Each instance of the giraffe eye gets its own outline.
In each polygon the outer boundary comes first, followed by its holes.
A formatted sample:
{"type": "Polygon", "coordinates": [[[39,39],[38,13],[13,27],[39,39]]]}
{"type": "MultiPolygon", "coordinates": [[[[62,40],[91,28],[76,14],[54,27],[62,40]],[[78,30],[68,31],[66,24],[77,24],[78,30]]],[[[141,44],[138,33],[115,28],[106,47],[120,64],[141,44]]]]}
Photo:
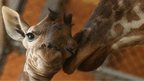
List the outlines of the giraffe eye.
{"type": "Polygon", "coordinates": [[[35,37],[36,36],[32,33],[27,33],[26,35],[31,42],[35,37]]]}

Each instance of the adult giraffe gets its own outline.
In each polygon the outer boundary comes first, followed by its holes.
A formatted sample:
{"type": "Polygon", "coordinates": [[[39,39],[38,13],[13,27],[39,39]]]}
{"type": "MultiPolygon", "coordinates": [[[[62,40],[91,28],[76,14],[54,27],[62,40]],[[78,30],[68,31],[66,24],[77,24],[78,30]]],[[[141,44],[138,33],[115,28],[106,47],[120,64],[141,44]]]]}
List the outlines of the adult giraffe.
{"type": "Polygon", "coordinates": [[[144,0],[100,0],[99,4],[93,12],[85,26],[81,31],[74,36],[78,44],[78,49],[77,54],[74,55],[65,62],[64,69],[65,72],[69,73],[69,74],[74,72],[77,68],[82,71],[91,71],[96,69],[103,64],[103,63],[107,57],[108,56],[112,54],[112,53],[119,52],[118,50],[124,47],[130,46],[138,44],[142,44],[144,41],[144,0]]]}

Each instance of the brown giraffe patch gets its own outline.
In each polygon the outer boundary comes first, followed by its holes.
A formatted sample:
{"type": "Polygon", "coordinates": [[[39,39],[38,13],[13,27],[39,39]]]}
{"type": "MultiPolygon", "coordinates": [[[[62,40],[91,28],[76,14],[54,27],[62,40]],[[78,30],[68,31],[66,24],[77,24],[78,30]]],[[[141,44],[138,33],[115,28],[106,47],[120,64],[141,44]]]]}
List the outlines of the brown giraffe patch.
{"type": "Polygon", "coordinates": [[[140,8],[142,12],[143,11],[144,13],[144,0],[141,0],[140,8]]]}
{"type": "Polygon", "coordinates": [[[128,22],[132,22],[134,20],[140,20],[139,16],[137,15],[135,11],[131,10],[127,12],[126,17],[128,21],[128,22]]]}
{"type": "Polygon", "coordinates": [[[144,24],[142,24],[139,29],[142,30],[144,30],[144,24]]]}
{"type": "Polygon", "coordinates": [[[116,21],[120,20],[120,18],[121,20],[124,14],[124,10],[122,9],[117,9],[115,12],[115,17],[114,17],[116,21]]]}
{"type": "Polygon", "coordinates": [[[116,24],[114,28],[114,31],[118,34],[116,35],[121,35],[123,33],[124,27],[120,24],[116,24]]]}
{"type": "Polygon", "coordinates": [[[112,9],[115,10],[117,10],[119,8],[118,1],[116,0],[112,0],[112,3],[116,5],[113,5],[112,9]]]}
{"type": "Polygon", "coordinates": [[[128,33],[127,34],[126,36],[139,35],[144,34],[144,31],[139,29],[130,29],[132,30],[128,33]]]}

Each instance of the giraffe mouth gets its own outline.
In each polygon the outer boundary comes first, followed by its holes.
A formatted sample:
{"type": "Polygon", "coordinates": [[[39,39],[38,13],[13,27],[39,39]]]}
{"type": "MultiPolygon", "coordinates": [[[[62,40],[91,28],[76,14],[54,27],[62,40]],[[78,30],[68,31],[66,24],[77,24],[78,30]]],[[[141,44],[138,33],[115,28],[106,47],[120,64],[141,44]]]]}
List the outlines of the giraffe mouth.
{"type": "Polygon", "coordinates": [[[67,52],[68,51],[71,55],[75,54],[76,53],[72,50],[74,49],[71,49],[65,48],[67,52]]]}

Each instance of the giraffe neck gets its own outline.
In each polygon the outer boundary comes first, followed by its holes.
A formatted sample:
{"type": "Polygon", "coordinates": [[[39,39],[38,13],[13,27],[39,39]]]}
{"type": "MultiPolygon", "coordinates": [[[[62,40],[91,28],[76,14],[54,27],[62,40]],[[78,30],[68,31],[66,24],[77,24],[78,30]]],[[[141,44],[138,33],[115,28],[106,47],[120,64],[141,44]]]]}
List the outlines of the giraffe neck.
{"type": "Polygon", "coordinates": [[[21,80],[24,81],[50,81],[54,74],[59,71],[59,70],[62,66],[61,67],[61,62],[55,63],[55,60],[59,58],[56,57],[51,55],[52,53],[49,54],[45,51],[46,54],[41,55],[40,51],[38,51],[35,49],[29,49],[31,50],[27,50],[26,59],[26,61],[24,67],[23,75],[21,80]],[[56,58],[56,59],[53,59],[53,56],[56,58]]]}
{"type": "Polygon", "coordinates": [[[126,0],[120,0],[120,2],[119,6],[122,6],[124,8],[121,14],[122,14],[120,18],[113,23],[111,28],[110,31],[110,37],[114,39],[115,41],[112,45],[112,49],[117,49],[123,47],[129,46],[130,45],[134,45],[140,43],[142,43],[144,38],[144,11],[144,0],[127,0],[127,3],[128,4],[126,8],[126,5],[123,3],[126,3],[126,2],[123,1],[126,1],[126,0]]]}
{"type": "MultiPolygon", "coordinates": [[[[123,41],[125,44],[128,43],[134,42],[139,40],[144,37],[142,36],[141,36],[144,32],[144,28],[143,30],[144,24],[144,4],[144,0],[101,0],[99,4],[95,10],[94,11],[88,22],[85,26],[86,34],[90,33],[90,35],[87,35],[88,37],[85,36],[83,39],[87,39],[88,38],[92,40],[93,41],[89,41],[90,44],[94,45],[98,43],[104,44],[105,45],[109,44],[110,45],[114,45],[112,44],[119,42],[121,45],[123,41]],[[127,38],[124,38],[125,37],[127,38]],[[125,39],[122,39],[123,38],[125,39]]],[[[86,41],[88,40],[83,40],[86,41]]]]}
{"type": "MultiPolygon", "coordinates": [[[[112,37],[122,36],[129,35],[127,34],[131,35],[133,31],[134,32],[135,31],[134,35],[135,34],[140,34],[140,31],[143,31],[140,29],[143,29],[144,25],[144,12],[141,7],[142,6],[144,6],[144,3],[138,2],[134,3],[136,4],[133,3],[133,4],[129,10],[125,11],[126,12],[122,14],[124,15],[119,19],[121,20],[118,20],[113,24],[110,32],[112,37]],[[139,29],[139,33],[138,31],[139,29]]],[[[121,4],[124,3],[123,1],[121,4]]]]}

